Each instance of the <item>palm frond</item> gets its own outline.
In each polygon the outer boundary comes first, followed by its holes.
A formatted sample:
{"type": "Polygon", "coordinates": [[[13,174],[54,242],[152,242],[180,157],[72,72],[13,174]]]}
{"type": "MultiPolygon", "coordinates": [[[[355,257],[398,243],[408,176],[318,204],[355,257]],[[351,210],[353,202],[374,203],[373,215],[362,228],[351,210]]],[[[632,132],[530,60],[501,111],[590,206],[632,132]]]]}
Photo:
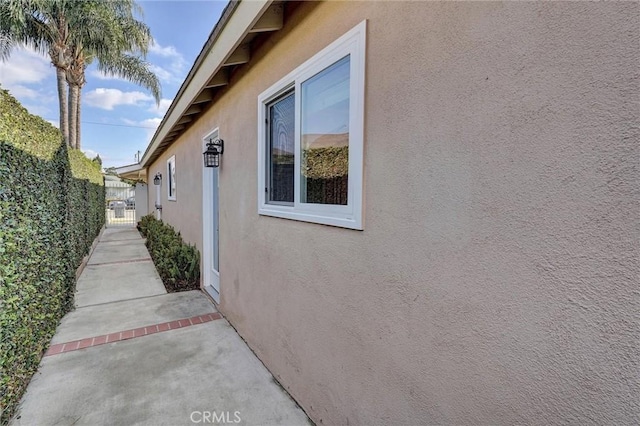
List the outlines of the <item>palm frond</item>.
{"type": "Polygon", "coordinates": [[[116,76],[123,78],[149,90],[155,99],[158,106],[161,98],[161,85],[159,79],[150,69],[150,64],[140,57],[129,54],[122,54],[122,55],[109,58],[98,58],[98,69],[106,74],[116,76]]]}

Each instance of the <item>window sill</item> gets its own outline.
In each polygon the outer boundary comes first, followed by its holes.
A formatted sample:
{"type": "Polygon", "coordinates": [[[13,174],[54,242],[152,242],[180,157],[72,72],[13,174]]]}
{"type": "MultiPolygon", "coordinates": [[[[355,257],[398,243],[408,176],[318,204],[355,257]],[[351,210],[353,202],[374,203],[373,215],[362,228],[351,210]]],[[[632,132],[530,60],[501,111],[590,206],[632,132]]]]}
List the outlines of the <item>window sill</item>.
{"type": "Polygon", "coordinates": [[[258,212],[260,216],[267,216],[318,224],[338,227],[356,230],[363,230],[362,222],[352,218],[346,217],[326,216],[310,213],[295,211],[291,210],[289,211],[282,209],[274,209],[267,207],[261,207],[258,212]]]}

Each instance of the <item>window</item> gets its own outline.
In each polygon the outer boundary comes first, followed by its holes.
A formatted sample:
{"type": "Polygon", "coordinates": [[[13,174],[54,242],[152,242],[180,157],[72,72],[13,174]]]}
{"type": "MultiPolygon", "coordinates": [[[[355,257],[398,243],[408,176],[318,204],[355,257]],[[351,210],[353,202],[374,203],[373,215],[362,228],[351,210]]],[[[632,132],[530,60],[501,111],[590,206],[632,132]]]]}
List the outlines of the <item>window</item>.
{"type": "Polygon", "coordinates": [[[290,92],[268,105],[267,132],[268,130],[267,140],[269,152],[268,165],[268,203],[283,203],[291,205],[294,201],[294,169],[295,145],[294,122],[294,93],[290,92]]]}
{"type": "Polygon", "coordinates": [[[167,159],[167,174],[168,178],[167,183],[168,181],[167,188],[167,198],[172,201],[176,201],[176,192],[177,188],[176,183],[176,174],[175,159],[175,155],[167,159]]]}
{"type": "Polygon", "coordinates": [[[362,22],[346,34],[303,64],[258,97],[259,115],[259,214],[357,229],[362,229],[364,73],[366,22],[362,22]]]}

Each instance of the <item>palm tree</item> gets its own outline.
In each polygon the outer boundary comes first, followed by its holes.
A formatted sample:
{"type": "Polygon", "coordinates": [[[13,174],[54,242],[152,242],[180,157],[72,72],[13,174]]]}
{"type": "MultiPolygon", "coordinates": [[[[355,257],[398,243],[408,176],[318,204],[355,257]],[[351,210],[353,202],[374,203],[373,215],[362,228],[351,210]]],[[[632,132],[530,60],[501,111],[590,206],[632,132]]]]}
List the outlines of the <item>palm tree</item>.
{"type": "Polygon", "coordinates": [[[8,58],[13,47],[12,41],[8,34],[3,31],[0,31],[0,60],[4,61],[8,58]]]}
{"type": "Polygon", "coordinates": [[[79,148],[80,104],[80,91],[85,82],[85,67],[95,58],[98,62],[98,68],[104,72],[119,76],[148,88],[159,103],[160,87],[157,77],[149,70],[149,65],[138,55],[145,55],[152,40],[148,27],[134,18],[134,12],[142,12],[134,0],[0,0],[0,60],[6,59],[14,45],[27,45],[50,57],[56,71],[60,118],[60,129],[66,144],[79,148]],[[73,119],[72,132],[70,137],[70,123],[73,119]],[[69,84],[69,96],[67,99],[67,84],[69,84]]]}
{"type": "Polygon", "coordinates": [[[149,28],[143,23],[135,19],[133,11],[142,12],[133,0],[102,1],[84,2],[84,15],[92,17],[93,24],[75,33],[74,41],[70,48],[70,61],[66,76],[69,87],[69,145],[80,150],[81,146],[80,128],[81,100],[81,91],[86,81],[85,76],[86,67],[96,59],[98,68],[103,73],[117,76],[146,88],[152,93],[158,105],[160,98],[160,82],[143,58],[152,40],[149,28]]]}
{"type": "Polygon", "coordinates": [[[56,70],[57,85],[60,117],[60,128],[64,139],[68,144],[68,129],[66,95],[66,70],[68,66],[68,47],[70,40],[71,27],[80,17],[73,13],[74,7],[78,2],[71,0],[1,0],[0,5],[0,25],[5,40],[3,54],[0,59],[6,59],[12,47],[19,45],[29,46],[44,54],[48,54],[56,70]]]}

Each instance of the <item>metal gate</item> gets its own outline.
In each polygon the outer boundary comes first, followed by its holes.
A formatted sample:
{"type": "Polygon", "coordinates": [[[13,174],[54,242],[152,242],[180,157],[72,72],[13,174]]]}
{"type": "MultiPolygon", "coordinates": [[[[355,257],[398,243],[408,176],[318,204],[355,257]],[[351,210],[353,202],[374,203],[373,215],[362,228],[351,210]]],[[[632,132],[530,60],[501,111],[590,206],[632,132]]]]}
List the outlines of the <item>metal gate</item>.
{"type": "Polygon", "coordinates": [[[130,227],[136,224],[136,208],[135,187],[123,182],[105,180],[106,208],[106,223],[108,227],[119,226],[130,227]]]}

